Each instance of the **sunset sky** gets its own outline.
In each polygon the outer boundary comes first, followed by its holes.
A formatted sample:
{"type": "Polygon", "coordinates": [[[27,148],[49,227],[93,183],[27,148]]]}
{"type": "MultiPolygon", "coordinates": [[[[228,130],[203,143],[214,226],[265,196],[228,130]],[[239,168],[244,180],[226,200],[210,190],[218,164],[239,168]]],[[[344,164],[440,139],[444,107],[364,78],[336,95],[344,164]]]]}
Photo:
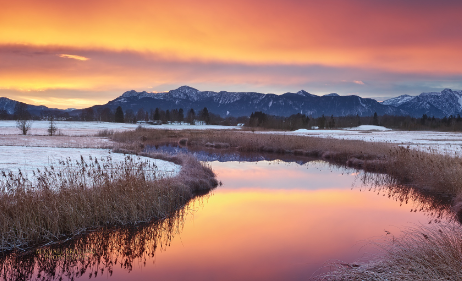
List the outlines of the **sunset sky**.
{"type": "Polygon", "coordinates": [[[462,1],[394,0],[336,0],[309,1],[295,0],[228,0],[220,1],[198,0],[192,1],[90,0],[0,0],[0,95],[28,103],[60,108],[81,108],[96,104],[103,104],[129,90],[160,92],[174,89],[186,84],[201,90],[251,91],[280,94],[304,89],[313,94],[321,95],[335,92],[341,95],[355,94],[380,100],[404,94],[417,95],[425,91],[440,91],[445,88],[462,89],[462,1]]]}

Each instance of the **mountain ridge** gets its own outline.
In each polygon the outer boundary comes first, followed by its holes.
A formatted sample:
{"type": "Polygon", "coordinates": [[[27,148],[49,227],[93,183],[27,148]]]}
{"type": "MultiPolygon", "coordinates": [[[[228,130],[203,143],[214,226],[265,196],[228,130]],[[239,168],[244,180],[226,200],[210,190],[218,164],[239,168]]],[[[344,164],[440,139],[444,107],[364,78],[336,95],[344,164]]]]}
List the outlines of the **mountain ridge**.
{"type": "MultiPolygon", "coordinates": [[[[148,110],[158,108],[165,110],[182,108],[186,111],[192,108],[197,111],[205,107],[211,112],[223,116],[249,116],[252,112],[261,111],[268,114],[282,116],[288,116],[299,113],[314,117],[318,117],[322,115],[331,116],[345,116],[349,115],[372,116],[376,111],[378,115],[408,115],[414,117],[420,117],[424,114],[441,118],[450,115],[462,114],[462,91],[445,89],[440,92],[424,92],[417,96],[403,95],[380,102],[370,98],[364,98],[355,95],[343,96],[334,93],[318,96],[302,90],[295,93],[287,92],[281,95],[252,92],[202,91],[189,86],[183,86],[167,92],[155,93],[143,91],[139,92],[134,90],[126,91],[120,96],[102,105],[95,105],[88,108],[97,109],[107,107],[114,110],[120,105],[124,111],[130,109],[135,112],[140,109],[148,110]]],[[[43,106],[28,105],[29,111],[36,116],[48,112],[62,113],[66,112],[73,116],[79,115],[85,109],[71,110],[62,110],[50,108],[43,106]]],[[[13,114],[15,105],[19,102],[1,96],[0,101],[0,110],[5,110],[9,114],[13,114]]]]}
{"type": "Polygon", "coordinates": [[[336,116],[355,115],[366,116],[373,115],[375,111],[380,115],[388,114],[393,115],[402,115],[406,113],[399,109],[383,105],[373,99],[356,96],[340,96],[336,94],[331,94],[323,96],[319,96],[311,94],[305,90],[301,90],[295,93],[288,92],[281,95],[269,94],[265,94],[254,92],[200,91],[194,88],[187,86],[182,86],[177,89],[171,90],[167,92],[159,93],[137,92],[133,90],[127,91],[117,98],[104,105],[113,108],[120,106],[125,110],[129,109],[136,111],[144,107],[144,109],[150,108],[173,109],[178,108],[199,110],[205,107],[211,112],[218,114],[223,117],[230,115],[235,116],[249,116],[252,112],[259,111],[274,115],[284,116],[288,116],[299,113],[317,117],[323,115],[332,115],[336,116]]]}

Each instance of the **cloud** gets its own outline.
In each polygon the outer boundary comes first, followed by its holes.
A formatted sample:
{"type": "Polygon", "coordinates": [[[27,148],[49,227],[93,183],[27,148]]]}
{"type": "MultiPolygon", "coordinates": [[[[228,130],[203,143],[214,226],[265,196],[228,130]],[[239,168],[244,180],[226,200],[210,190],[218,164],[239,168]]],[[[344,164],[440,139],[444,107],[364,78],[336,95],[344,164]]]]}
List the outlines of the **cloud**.
{"type": "Polygon", "coordinates": [[[370,67],[336,66],[316,64],[262,63],[244,63],[214,60],[184,59],[151,52],[117,51],[98,48],[83,48],[56,46],[0,45],[0,96],[13,97],[24,102],[31,101],[61,108],[72,107],[83,107],[97,103],[104,103],[119,96],[127,90],[148,91],[158,92],[171,90],[183,85],[188,85],[201,90],[222,91],[251,91],[280,94],[287,92],[294,92],[304,89],[310,93],[322,95],[334,92],[342,95],[353,93],[366,97],[394,97],[404,94],[417,95],[424,91],[440,91],[446,87],[462,89],[462,76],[456,73],[450,74],[436,72],[402,72],[370,67]],[[92,58],[84,63],[78,63],[73,59],[63,60],[59,54],[77,54],[86,58],[92,58]],[[71,100],[77,98],[85,99],[75,106],[71,100]]]}
{"type": "Polygon", "coordinates": [[[58,56],[62,58],[68,58],[82,61],[86,61],[90,59],[82,56],[75,55],[63,54],[59,54],[58,56]]]}

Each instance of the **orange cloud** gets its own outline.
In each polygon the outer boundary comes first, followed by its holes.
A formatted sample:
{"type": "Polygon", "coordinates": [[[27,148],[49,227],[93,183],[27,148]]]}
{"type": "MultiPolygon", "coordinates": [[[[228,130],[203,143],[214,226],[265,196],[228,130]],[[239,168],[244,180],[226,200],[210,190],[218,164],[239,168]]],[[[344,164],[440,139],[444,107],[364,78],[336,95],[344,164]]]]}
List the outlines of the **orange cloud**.
{"type": "Polygon", "coordinates": [[[400,70],[414,70],[424,67],[435,69],[460,72],[458,52],[462,46],[462,39],[457,34],[462,22],[458,14],[461,4],[453,1],[443,4],[434,2],[400,1],[323,1],[319,2],[299,1],[246,1],[232,0],[218,1],[200,0],[192,2],[184,0],[169,2],[135,0],[131,1],[81,1],[77,2],[51,0],[39,2],[28,0],[19,2],[13,1],[5,3],[0,15],[2,27],[0,31],[0,44],[20,43],[38,45],[54,45],[80,47],[100,47],[117,50],[149,51],[186,59],[214,60],[253,63],[279,63],[374,66],[381,68],[400,70]]]}
{"type": "Polygon", "coordinates": [[[90,59],[82,56],[74,55],[65,54],[61,54],[57,56],[60,56],[58,57],[64,58],[68,58],[82,61],[86,61],[90,59]]]}
{"type": "Polygon", "coordinates": [[[214,1],[208,0],[186,1],[103,0],[97,1],[24,0],[20,1],[3,1],[0,11],[0,89],[24,89],[28,90],[59,89],[102,91],[112,89],[114,98],[129,89],[145,90],[151,87],[158,91],[169,90],[177,86],[187,84],[206,90],[256,91],[280,93],[304,89],[320,93],[381,92],[380,95],[416,94],[425,89],[460,86],[462,58],[459,54],[462,47],[462,39],[459,35],[462,22],[459,12],[462,8],[462,2],[449,0],[443,2],[410,0],[406,1],[332,0],[321,1],[281,0],[234,0],[214,1]],[[430,81],[427,87],[415,87],[421,81],[430,81]],[[2,56],[5,48],[10,50],[2,56]]]}

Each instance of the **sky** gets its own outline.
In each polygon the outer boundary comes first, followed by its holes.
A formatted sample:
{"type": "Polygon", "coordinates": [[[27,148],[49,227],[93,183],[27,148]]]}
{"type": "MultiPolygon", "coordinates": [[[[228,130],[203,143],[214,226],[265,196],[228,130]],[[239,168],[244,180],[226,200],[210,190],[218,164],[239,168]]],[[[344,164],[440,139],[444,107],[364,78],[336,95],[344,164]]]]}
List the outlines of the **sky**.
{"type": "Polygon", "coordinates": [[[161,1],[129,0],[0,0],[0,95],[23,102],[57,108],[82,108],[97,104],[104,104],[129,90],[156,92],[168,91],[186,84],[200,90],[223,91],[250,91],[279,94],[303,90],[318,95],[336,93],[343,95],[357,95],[381,100],[405,94],[414,95],[430,91],[440,91],[445,88],[462,89],[462,37],[459,32],[462,28],[462,1],[396,0],[321,0],[317,1],[301,0],[194,0],[161,1]]]}

